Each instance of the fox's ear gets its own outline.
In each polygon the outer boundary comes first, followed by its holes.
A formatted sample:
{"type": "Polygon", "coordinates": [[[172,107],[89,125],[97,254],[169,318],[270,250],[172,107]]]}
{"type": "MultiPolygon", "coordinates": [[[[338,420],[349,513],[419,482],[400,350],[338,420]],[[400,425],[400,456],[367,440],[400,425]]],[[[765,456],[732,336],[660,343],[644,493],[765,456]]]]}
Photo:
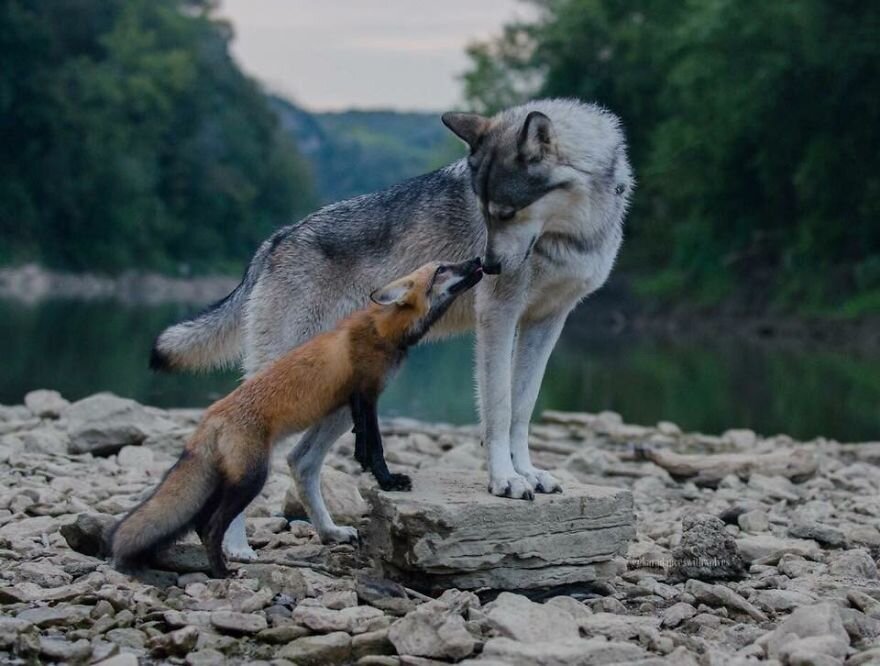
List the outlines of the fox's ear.
{"type": "Polygon", "coordinates": [[[387,305],[396,304],[401,305],[405,303],[405,298],[414,286],[412,280],[404,279],[399,279],[381,288],[374,291],[370,294],[370,299],[375,303],[382,305],[387,305]]]}
{"type": "Polygon", "coordinates": [[[447,112],[442,115],[441,119],[444,124],[473,150],[478,144],[480,139],[487,130],[490,122],[486,117],[473,113],[447,112]]]}
{"type": "Polygon", "coordinates": [[[531,111],[525,120],[518,137],[517,144],[518,153],[524,159],[531,162],[538,162],[548,154],[556,150],[556,135],[550,118],[538,111],[531,111]]]}

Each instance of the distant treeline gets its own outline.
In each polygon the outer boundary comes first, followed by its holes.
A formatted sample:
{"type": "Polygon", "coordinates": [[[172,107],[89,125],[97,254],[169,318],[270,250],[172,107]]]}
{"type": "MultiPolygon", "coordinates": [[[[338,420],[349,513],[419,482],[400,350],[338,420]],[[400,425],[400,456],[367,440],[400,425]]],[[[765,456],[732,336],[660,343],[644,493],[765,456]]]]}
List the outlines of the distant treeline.
{"type": "Polygon", "coordinates": [[[331,202],[382,189],[407,178],[435,169],[465,155],[461,143],[442,124],[439,113],[419,113],[379,110],[314,113],[306,111],[283,99],[272,98],[273,106],[280,116],[283,127],[294,137],[301,153],[312,165],[319,196],[323,202],[331,202]]]}
{"type": "Polygon", "coordinates": [[[733,302],[746,309],[783,309],[856,315],[880,309],[880,3],[857,0],[789,0],[785,2],[746,2],[731,0],[533,0],[538,19],[507,26],[499,39],[470,47],[472,66],[465,78],[466,95],[477,110],[492,111],[532,96],[574,96],[603,104],[623,117],[639,184],[622,259],[624,269],[641,273],[641,291],[651,296],[687,297],[709,304],[733,302]]]}
{"type": "Polygon", "coordinates": [[[316,200],[309,170],[257,85],[242,74],[229,55],[230,27],[211,16],[211,0],[4,0],[0,10],[0,263],[36,261],[59,269],[113,271],[130,268],[145,268],[176,272],[186,267],[198,271],[237,268],[272,229],[314,206],[316,200]]]}

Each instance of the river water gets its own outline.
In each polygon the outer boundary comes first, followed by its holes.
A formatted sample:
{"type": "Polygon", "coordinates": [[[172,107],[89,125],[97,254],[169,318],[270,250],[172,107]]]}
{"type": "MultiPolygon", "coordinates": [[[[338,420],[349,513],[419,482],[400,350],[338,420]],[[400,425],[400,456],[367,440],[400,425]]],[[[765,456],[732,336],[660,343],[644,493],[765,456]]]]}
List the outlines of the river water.
{"type": "MultiPolygon", "coordinates": [[[[880,440],[880,353],[781,340],[759,341],[720,336],[698,338],[620,334],[590,328],[588,308],[574,313],[551,359],[539,401],[539,408],[594,412],[608,409],[620,412],[627,422],[649,424],[668,419],[686,429],[718,434],[729,427],[748,427],[766,435],[785,433],[804,439],[822,435],[845,441],[880,440]]],[[[176,376],[150,373],[146,364],[153,337],[165,326],[191,313],[192,308],[177,306],[126,306],[113,302],[87,302],[67,300],[28,305],[0,300],[0,349],[4,350],[0,381],[0,404],[20,403],[25,392],[35,388],[55,388],[71,400],[104,390],[158,406],[205,406],[237,384],[234,372],[176,376]]],[[[475,422],[472,370],[473,341],[468,337],[416,348],[379,403],[383,414],[457,423],[475,422]]]]}

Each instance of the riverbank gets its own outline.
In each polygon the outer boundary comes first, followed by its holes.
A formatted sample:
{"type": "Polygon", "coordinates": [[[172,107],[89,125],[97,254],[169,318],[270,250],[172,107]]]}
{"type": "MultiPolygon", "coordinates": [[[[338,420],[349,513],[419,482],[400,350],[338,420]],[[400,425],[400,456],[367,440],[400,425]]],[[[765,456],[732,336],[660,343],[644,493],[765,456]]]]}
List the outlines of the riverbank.
{"type": "MultiPolygon", "coordinates": [[[[880,317],[809,316],[792,313],[777,314],[751,309],[741,302],[706,308],[682,302],[671,305],[659,305],[650,298],[636,295],[629,275],[616,273],[603,288],[590,297],[584,308],[588,308],[590,326],[615,333],[639,333],[698,336],[735,335],[754,340],[778,339],[837,345],[871,350],[880,348],[880,317]]],[[[172,277],[160,274],[129,271],[115,277],[91,273],[69,273],[49,270],[34,263],[20,266],[0,268],[0,298],[35,305],[50,299],[94,301],[105,300],[130,305],[156,305],[173,303],[203,306],[223,298],[239,283],[238,276],[214,275],[191,277],[172,277]]]]}
{"type": "Polygon", "coordinates": [[[28,264],[23,266],[0,268],[0,297],[31,304],[38,303],[49,299],[114,300],[124,304],[136,304],[153,305],[167,303],[178,303],[202,305],[221,299],[237,285],[240,279],[229,276],[213,276],[177,278],[155,273],[145,273],[130,271],[114,277],[89,273],[77,274],[53,271],[34,264],[28,264]]]}
{"type": "MultiPolygon", "coordinates": [[[[519,594],[447,590],[437,601],[377,576],[374,562],[354,546],[321,546],[308,523],[283,518],[300,512],[280,450],[266,488],[252,508],[249,529],[260,559],[234,579],[216,582],[194,569],[185,549],[177,550],[146,583],[117,573],[99,555],[96,527],[112,522],[158,481],[195,425],[198,410],[161,410],[101,394],[70,405],[56,393],[29,393],[23,405],[0,408],[0,662],[44,661],[134,663],[298,663],[424,664],[465,659],[487,664],[600,664],[618,662],[661,664],[781,663],[788,664],[866,664],[880,658],[880,585],[876,565],[880,547],[880,442],[849,444],[822,439],[799,443],[784,435],[765,439],[748,430],[731,430],[716,436],[682,432],[675,424],[629,425],[616,414],[548,413],[532,427],[531,445],[537,465],[554,471],[564,481],[617,487],[631,493],[635,510],[635,537],[606,581],[519,594]]],[[[481,469],[484,458],[476,429],[397,419],[383,423],[388,462],[395,471],[481,469]]],[[[354,464],[350,434],[329,455],[324,484],[331,510],[342,523],[360,524],[369,510],[361,492],[374,483],[354,464]]]]}

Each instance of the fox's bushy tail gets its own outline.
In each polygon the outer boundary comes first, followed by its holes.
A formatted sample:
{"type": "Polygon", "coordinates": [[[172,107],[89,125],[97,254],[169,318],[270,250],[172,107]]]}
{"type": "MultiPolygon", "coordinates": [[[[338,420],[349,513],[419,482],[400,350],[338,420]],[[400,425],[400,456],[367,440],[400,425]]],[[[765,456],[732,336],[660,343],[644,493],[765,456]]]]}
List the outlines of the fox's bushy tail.
{"type": "Polygon", "coordinates": [[[241,282],[231,293],[196,316],[167,328],[156,338],[151,353],[149,365],[151,369],[169,371],[188,370],[192,371],[226,367],[236,363],[242,356],[242,327],[245,304],[262,270],[274,244],[273,237],[262,244],[253,257],[241,282]]]}
{"type": "Polygon", "coordinates": [[[159,485],[147,499],[135,508],[115,527],[111,536],[111,550],[114,563],[119,566],[139,563],[155,550],[172,541],[188,529],[214,493],[218,486],[219,473],[201,453],[186,450],[175,464],[166,474],[159,485]]]}

